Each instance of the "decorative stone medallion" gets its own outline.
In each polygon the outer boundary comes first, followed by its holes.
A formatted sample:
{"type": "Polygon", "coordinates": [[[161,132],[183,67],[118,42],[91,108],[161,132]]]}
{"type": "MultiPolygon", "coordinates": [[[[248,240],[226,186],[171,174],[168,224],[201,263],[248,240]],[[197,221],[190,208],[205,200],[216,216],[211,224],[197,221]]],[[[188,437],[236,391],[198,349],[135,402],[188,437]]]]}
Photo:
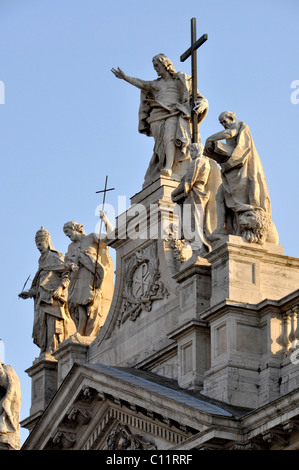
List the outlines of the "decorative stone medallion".
{"type": "Polygon", "coordinates": [[[163,283],[160,279],[159,265],[159,261],[157,253],[157,244],[156,242],[138,251],[126,261],[125,268],[125,275],[124,300],[121,312],[118,321],[119,326],[128,320],[135,321],[143,310],[149,312],[151,311],[153,302],[156,300],[162,299],[169,294],[163,283]]]}

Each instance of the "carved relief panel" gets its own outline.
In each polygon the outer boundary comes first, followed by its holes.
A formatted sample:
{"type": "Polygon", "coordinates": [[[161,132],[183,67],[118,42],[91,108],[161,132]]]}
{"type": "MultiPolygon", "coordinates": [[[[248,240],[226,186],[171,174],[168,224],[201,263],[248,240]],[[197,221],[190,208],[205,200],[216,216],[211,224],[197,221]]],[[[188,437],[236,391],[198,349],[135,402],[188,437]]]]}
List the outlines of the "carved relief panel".
{"type": "Polygon", "coordinates": [[[115,426],[108,436],[107,439],[107,449],[110,450],[155,450],[156,446],[149,442],[139,435],[133,434],[127,426],[120,423],[116,426],[115,426]]]}
{"type": "Polygon", "coordinates": [[[139,316],[143,310],[149,312],[151,311],[153,302],[168,296],[168,292],[160,278],[159,263],[157,252],[157,242],[152,244],[138,251],[125,262],[124,300],[118,320],[119,326],[128,320],[135,321],[139,316]]]}

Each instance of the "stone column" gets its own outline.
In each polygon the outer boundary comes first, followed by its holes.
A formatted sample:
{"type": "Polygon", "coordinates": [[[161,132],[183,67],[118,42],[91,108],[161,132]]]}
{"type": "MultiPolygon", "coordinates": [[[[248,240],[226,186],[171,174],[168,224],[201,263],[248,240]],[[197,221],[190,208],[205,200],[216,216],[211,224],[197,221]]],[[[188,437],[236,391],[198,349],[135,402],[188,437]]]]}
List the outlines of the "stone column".
{"type": "Polygon", "coordinates": [[[180,299],[180,309],[178,313],[178,328],[167,337],[176,341],[178,348],[178,383],[181,387],[194,390],[202,389],[203,385],[204,373],[210,368],[210,330],[207,322],[199,320],[199,315],[209,307],[211,290],[210,264],[204,259],[199,257],[195,260],[191,259],[183,265],[182,269],[173,277],[179,285],[180,299]]]}
{"type": "Polygon", "coordinates": [[[39,417],[43,412],[52,399],[57,390],[57,361],[49,354],[42,354],[34,360],[32,366],[26,370],[26,372],[32,380],[31,389],[31,401],[30,416],[21,424],[28,429],[31,430],[39,417]]]}

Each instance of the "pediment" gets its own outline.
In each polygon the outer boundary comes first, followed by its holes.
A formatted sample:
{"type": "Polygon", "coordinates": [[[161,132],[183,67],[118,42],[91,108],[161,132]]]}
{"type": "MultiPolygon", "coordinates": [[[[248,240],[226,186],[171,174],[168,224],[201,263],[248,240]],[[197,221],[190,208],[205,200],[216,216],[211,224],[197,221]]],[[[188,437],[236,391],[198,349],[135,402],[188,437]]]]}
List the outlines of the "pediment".
{"type": "Polygon", "coordinates": [[[60,388],[23,445],[23,449],[48,450],[107,450],[121,446],[128,449],[169,449],[182,443],[211,425],[211,418],[210,413],[215,413],[225,419],[228,415],[225,411],[177,391],[147,380],[120,369],[102,365],[83,365],[75,364],[60,388]]]}

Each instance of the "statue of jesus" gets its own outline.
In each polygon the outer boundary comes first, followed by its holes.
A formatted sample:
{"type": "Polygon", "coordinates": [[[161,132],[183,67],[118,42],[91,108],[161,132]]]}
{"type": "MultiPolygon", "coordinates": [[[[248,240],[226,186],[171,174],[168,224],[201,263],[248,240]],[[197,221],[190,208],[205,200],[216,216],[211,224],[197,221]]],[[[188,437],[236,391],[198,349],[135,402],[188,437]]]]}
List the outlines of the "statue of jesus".
{"type": "MultiPolygon", "coordinates": [[[[159,54],[153,57],[153,66],[157,73],[158,79],[147,81],[127,76],[120,68],[112,70],[116,77],[124,80],[141,90],[141,98],[139,112],[139,132],[154,137],[155,144],[152,158],[145,176],[145,182],[158,174],[170,177],[172,176],[175,164],[188,160],[188,164],[191,159],[187,151],[188,146],[191,142],[191,107],[192,77],[180,72],[176,72],[170,59],[163,54],[159,54]]],[[[208,101],[198,92],[194,110],[198,115],[198,123],[204,119],[208,111],[208,101]]],[[[180,173],[176,168],[176,173],[181,177],[180,173]]]]}

